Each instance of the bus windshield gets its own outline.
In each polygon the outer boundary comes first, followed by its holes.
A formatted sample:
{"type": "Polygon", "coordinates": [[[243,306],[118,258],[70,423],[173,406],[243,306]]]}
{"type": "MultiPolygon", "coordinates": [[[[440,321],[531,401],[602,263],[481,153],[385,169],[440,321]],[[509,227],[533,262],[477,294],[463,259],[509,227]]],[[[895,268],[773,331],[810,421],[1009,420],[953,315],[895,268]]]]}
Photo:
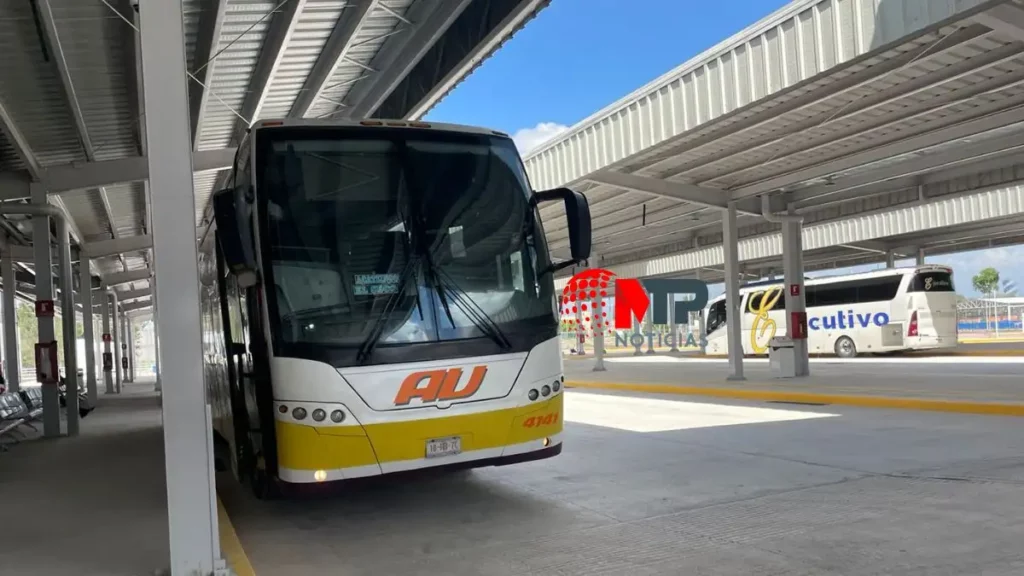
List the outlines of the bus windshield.
{"type": "MultiPolygon", "coordinates": [[[[529,202],[529,186],[514,144],[509,138],[433,130],[336,128],[332,129],[278,129],[256,136],[257,195],[261,202],[267,289],[274,342],[288,349],[324,347],[353,353],[371,342],[377,350],[427,343],[474,342],[467,350],[483,353],[507,352],[515,334],[556,331],[557,323],[551,275],[543,273],[550,263],[537,211],[529,202]]],[[[341,365],[357,362],[348,354],[342,354],[341,365]]]]}

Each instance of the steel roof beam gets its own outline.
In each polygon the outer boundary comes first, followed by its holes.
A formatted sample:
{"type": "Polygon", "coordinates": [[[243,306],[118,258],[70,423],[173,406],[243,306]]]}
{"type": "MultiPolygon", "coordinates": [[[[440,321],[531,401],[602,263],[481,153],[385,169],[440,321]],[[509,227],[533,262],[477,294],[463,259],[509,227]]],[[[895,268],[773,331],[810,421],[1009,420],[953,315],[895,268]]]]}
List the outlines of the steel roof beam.
{"type": "Polygon", "coordinates": [[[765,193],[771,192],[806,181],[828,176],[839,172],[934,146],[938,143],[950,142],[1024,121],[1024,103],[1017,103],[1014,107],[1006,109],[1006,105],[1002,100],[990,105],[979,106],[975,117],[966,121],[938,128],[906,138],[795,170],[732,189],[731,193],[734,200],[740,200],[765,193]],[[992,109],[1002,105],[1002,110],[992,109]]]}
{"type": "Polygon", "coordinates": [[[1000,34],[1017,41],[1024,41],[1024,10],[1012,4],[1002,4],[994,7],[985,12],[975,15],[972,19],[976,22],[985,26],[1000,34]]]}
{"type": "MultiPolygon", "coordinates": [[[[70,109],[77,128],[78,135],[87,160],[91,162],[95,161],[95,151],[93,147],[84,116],[67,64],[54,17],[50,0],[37,0],[41,19],[47,42],[54,57],[54,62],[62,87],[64,97],[70,109]]],[[[111,204],[107,192],[102,185],[97,188],[111,234],[114,238],[118,238],[118,232],[116,227],[111,204]]],[[[78,233],[79,244],[85,240],[78,233]]],[[[70,214],[65,211],[65,216],[69,218],[70,214]]],[[[122,265],[127,266],[122,259],[122,265]]]]}
{"type": "Polygon", "coordinates": [[[145,301],[143,302],[138,302],[127,304],[121,306],[122,311],[126,313],[146,309],[152,307],[152,301],[145,301]]]}
{"type": "MultiPolygon", "coordinates": [[[[44,171],[41,164],[35,156],[27,140],[18,128],[13,116],[5,105],[1,98],[0,101],[0,127],[9,141],[13,145],[15,152],[25,165],[32,179],[39,180],[44,171]]],[[[26,187],[25,197],[29,197],[30,193],[26,187]]]]}
{"type": "Polygon", "coordinates": [[[347,3],[337,23],[303,85],[288,116],[292,118],[302,118],[307,114],[326,87],[336,68],[352,47],[353,40],[367,23],[371,14],[377,8],[378,0],[354,0],[347,3]]]}
{"type": "Polygon", "coordinates": [[[89,258],[99,258],[113,256],[129,252],[141,251],[146,250],[153,246],[151,235],[140,235],[138,236],[131,236],[110,240],[105,240],[87,243],[82,246],[85,253],[89,258]]]}
{"type": "MultiPolygon", "coordinates": [[[[603,170],[590,175],[585,178],[594,182],[627,190],[669,198],[703,206],[723,210],[728,209],[729,192],[678,182],[671,182],[655,178],[622,173],[609,170],[603,170]]],[[[759,213],[746,210],[737,210],[741,214],[759,216],[759,213]]]]}
{"type": "Polygon", "coordinates": [[[551,0],[506,0],[502,2],[491,0],[487,2],[476,2],[466,7],[460,17],[448,30],[439,43],[432,43],[421,64],[411,71],[373,113],[388,115],[392,102],[411,102],[412,106],[405,113],[405,118],[418,119],[426,115],[431,109],[538,12],[549,4],[551,0]],[[474,46],[465,52],[460,60],[448,69],[444,70],[445,62],[453,60],[449,54],[454,47],[458,55],[459,46],[474,46]],[[425,68],[429,63],[434,69],[433,73],[425,78],[419,77],[417,68],[425,68]],[[495,14],[504,16],[492,26],[495,14]],[[424,93],[416,93],[425,86],[430,87],[424,93]]]}
{"type": "Polygon", "coordinates": [[[274,15],[265,36],[259,58],[250,79],[248,90],[241,109],[241,116],[248,120],[237,119],[235,129],[235,142],[240,142],[245,132],[258,118],[267,96],[270,84],[280,65],[286,48],[298,22],[306,0],[290,0],[274,15]]]}
{"type": "Polygon", "coordinates": [[[470,4],[473,0],[435,0],[431,2],[416,2],[405,15],[415,29],[408,38],[391,37],[381,48],[368,65],[380,72],[359,82],[347,94],[345,100],[349,107],[345,115],[354,118],[368,117],[378,110],[386,99],[407,76],[470,4]]]}
{"type": "MultiPolygon", "coordinates": [[[[1009,153],[1024,146],[1024,135],[1017,133],[1008,136],[966,145],[964,147],[920,157],[904,162],[869,171],[864,174],[836,180],[830,185],[817,185],[793,191],[791,199],[796,209],[801,210],[818,207],[820,203],[814,201],[825,197],[828,204],[863,197],[866,193],[864,187],[917,175],[922,184],[932,180],[928,172],[932,170],[975,161],[981,158],[1009,153]]],[[[898,184],[894,181],[892,186],[885,187],[882,191],[888,191],[898,184]]],[[[997,163],[1007,163],[1008,159],[1000,158],[997,163]]],[[[978,167],[977,172],[985,171],[983,167],[978,167]]]]}
{"type": "MultiPolygon", "coordinates": [[[[807,130],[818,131],[831,128],[829,140],[786,154],[797,154],[832,144],[843,139],[852,138],[888,125],[908,120],[968,101],[986,92],[1019,82],[1019,77],[1012,75],[999,75],[985,82],[981,82],[928,99],[927,109],[892,113],[877,116],[882,120],[869,121],[855,127],[853,132],[846,126],[852,118],[861,117],[886,106],[961,80],[965,77],[980,73],[1020,58],[1020,45],[1007,45],[978,56],[949,65],[874,95],[860,98],[822,119],[823,113],[794,123],[778,133],[771,132],[764,136],[748,139],[738,147],[704,156],[673,168],[668,177],[679,175],[759,151],[771,150],[797,141],[793,138],[807,130]]],[[[770,161],[755,161],[748,165],[730,168],[729,176],[767,165],[770,161]]],[[[836,98],[830,94],[825,100],[836,98]]],[[[783,156],[771,160],[782,160],[783,156]]]]}
{"type": "Polygon", "coordinates": [[[151,289],[147,288],[148,289],[137,289],[133,290],[117,291],[117,295],[119,302],[124,302],[128,300],[147,298],[151,297],[152,293],[151,289]]]}
{"type": "MultiPolygon", "coordinates": [[[[56,194],[71,191],[148,180],[148,159],[143,156],[91,162],[80,164],[67,164],[47,167],[32,177],[43,183],[49,193],[56,194]]],[[[232,167],[237,148],[232,148],[202,151],[193,153],[193,172],[198,173],[224,170],[232,167]]],[[[0,173],[0,183],[4,184],[5,190],[0,191],[0,200],[10,200],[30,198],[29,184],[33,180],[18,172],[0,173]]]]}
{"type": "MultiPolygon", "coordinates": [[[[810,110],[821,105],[823,100],[840,97],[859,91],[877,82],[879,78],[905,67],[912,63],[925,64],[948,57],[949,52],[985,34],[985,30],[977,26],[959,30],[934,43],[919,47],[891,58],[887,58],[876,64],[866,66],[841,78],[832,78],[825,97],[816,89],[792,96],[784,101],[777,100],[788,91],[794,91],[796,87],[771,95],[772,100],[761,100],[748,104],[754,106],[767,102],[774,102],[769,114],[757,114],[730,122],[743,108],[718,117],[699,127],[705,134],[693,138],[672,151],[667,157],[660,157],[646,168],[657,170],[668,169],[667,163],[671,162],[684,153],[694,152],[719,143],[726,138],[746,130],[755,131],[777,121],[781,116],[794,113],[808,114],[812,118],[819,117],[810,110]]],[[[674,139],[691,138],[687,131],[674,137],[674,139]]],[[[531,158],[541,152],[539,148],[530,154],[531,158]]],[[[547,142],[542,148],[547,148],[555,142],[547,142]]],[[[850,62],[843,65],[845,67],[854,64],[850,62]]],[[[559,136],[556,140],[562,140],[564,135],[559,136]]],[[[861,101],[851,98],[855,102],[861,101]]]]}
{"type": "MultiPolygon", "coordinates": [[[[191,78],[187,79],[192,141],[194,151],[200,142],[199,133],[202,123],[202,118],[212,92],[204,87],[212,78],[212,70],[216,63],[210,60],[215,54],[214,49],[218,46],[225,17],[228,0],[211,0],[206,4],[212,8],[200,20],[194,56],[192,73],[202,84],[191,78]]],[[[136,42],[136,58],[141,62],[139,46],[136,42]]],[[[139,26],[139,18],[135,17],[136,25],[139,26]]],[[[141,100],[142,96],[141,89],[139,93],[141,100]]]]}
{"type": "Polygon", "coordinates": [[[105,275],[102,279],[102,288],[108,288],[122,284],[151,279],[152,274],[151,270],[147,268],[146,269],[134,270],[105,275]]]}

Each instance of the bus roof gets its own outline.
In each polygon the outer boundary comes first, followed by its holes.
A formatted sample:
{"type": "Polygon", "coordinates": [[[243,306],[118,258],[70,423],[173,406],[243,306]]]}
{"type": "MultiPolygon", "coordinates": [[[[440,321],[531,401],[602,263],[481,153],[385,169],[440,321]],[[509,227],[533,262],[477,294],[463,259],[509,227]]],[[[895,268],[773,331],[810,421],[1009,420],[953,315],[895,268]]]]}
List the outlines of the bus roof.
{"type": "Polygon", "coordinates": [[[331,127],[388,128],[413,128],[488,135],[510,138],[508,134],[498,131],[480,127],[446,123],[383,119],[365,119],[355,120],[288,118],[281,119],[261,119],[253,124],[251,130],[271,129],[278,127],[316,127],[327,128],[331,127]]]}
{"type": "MultiPolygon", "coordinates": [[[[884,277],[895,275],[906,275],[921,272],[944,272],[952,274],[953,271],[951,267],[944,265],[925,264],[923,265],[881,269],[867,272],[810,278],[805,278],[805,285],[818,285],[864,279],[884,277]]],[[[763,280],[742,284],[739,291],[741,295],[747,293],[772,286],[782,286],[784,282],[783,278],[774,280],[763,280]]],[[[709,304],[723,299],[725,295],[723,294],[709,300],[709,304]]]]}

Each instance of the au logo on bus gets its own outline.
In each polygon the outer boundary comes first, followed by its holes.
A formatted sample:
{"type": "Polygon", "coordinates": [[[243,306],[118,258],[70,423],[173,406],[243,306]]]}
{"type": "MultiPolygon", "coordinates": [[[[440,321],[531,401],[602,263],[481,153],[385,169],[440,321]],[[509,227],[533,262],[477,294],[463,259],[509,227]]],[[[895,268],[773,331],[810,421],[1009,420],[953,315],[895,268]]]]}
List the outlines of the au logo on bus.
{"type": "Polygon", "coordinates": [[[428,404],[470,398],[479,391],[487,372],[487,366],[482,365],[474,367],[468,381],[463,387],[459,388],[463,373],[462,368],[441,369],[416,372],[409,375],[402,382],[394,399],[394,406],[408,406],[413,399],[419,398],[422,404],[428,404]]]}
{"type": "MultiPolygon", "coordinates": [[[[676,323],[684,325],[688,323],[689,313],[702,310],[708,300],[707,284],[697,279],[651,279],[619,278],[611,271],[604,269],[589,269],[573,275],[563,289],[561,297],[561,313],[565,324],[583,334],[585,325],[589,325],[591,334],[632,328],[634,319],[642,320],[650,308],[653,324],[669,324],[668,297],[676,295],[691,295],[692,299],[674,302],[673,316],[676,323]],[[609,298],[614,300],[610,318],[608,302],[609,298]],[[576,321],[578,315],[583,322],[576,321]]],[[[630,339],[640,338],[642,343],[644,335],[635,333],[630,339]]]]}

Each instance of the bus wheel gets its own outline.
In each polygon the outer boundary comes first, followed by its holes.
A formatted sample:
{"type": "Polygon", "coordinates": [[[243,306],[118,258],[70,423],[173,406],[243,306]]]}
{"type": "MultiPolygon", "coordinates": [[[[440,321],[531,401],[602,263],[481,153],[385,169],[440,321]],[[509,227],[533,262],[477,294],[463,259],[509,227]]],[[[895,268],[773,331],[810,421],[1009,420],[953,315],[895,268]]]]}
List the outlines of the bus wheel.
{"type": "Polygon", "coordinates": [[[856,346],[852,339],[847,336],[842,336],[836,341],[835,350],[836,355],[841,358],[854,358],[857,354],[856,346]]]}

